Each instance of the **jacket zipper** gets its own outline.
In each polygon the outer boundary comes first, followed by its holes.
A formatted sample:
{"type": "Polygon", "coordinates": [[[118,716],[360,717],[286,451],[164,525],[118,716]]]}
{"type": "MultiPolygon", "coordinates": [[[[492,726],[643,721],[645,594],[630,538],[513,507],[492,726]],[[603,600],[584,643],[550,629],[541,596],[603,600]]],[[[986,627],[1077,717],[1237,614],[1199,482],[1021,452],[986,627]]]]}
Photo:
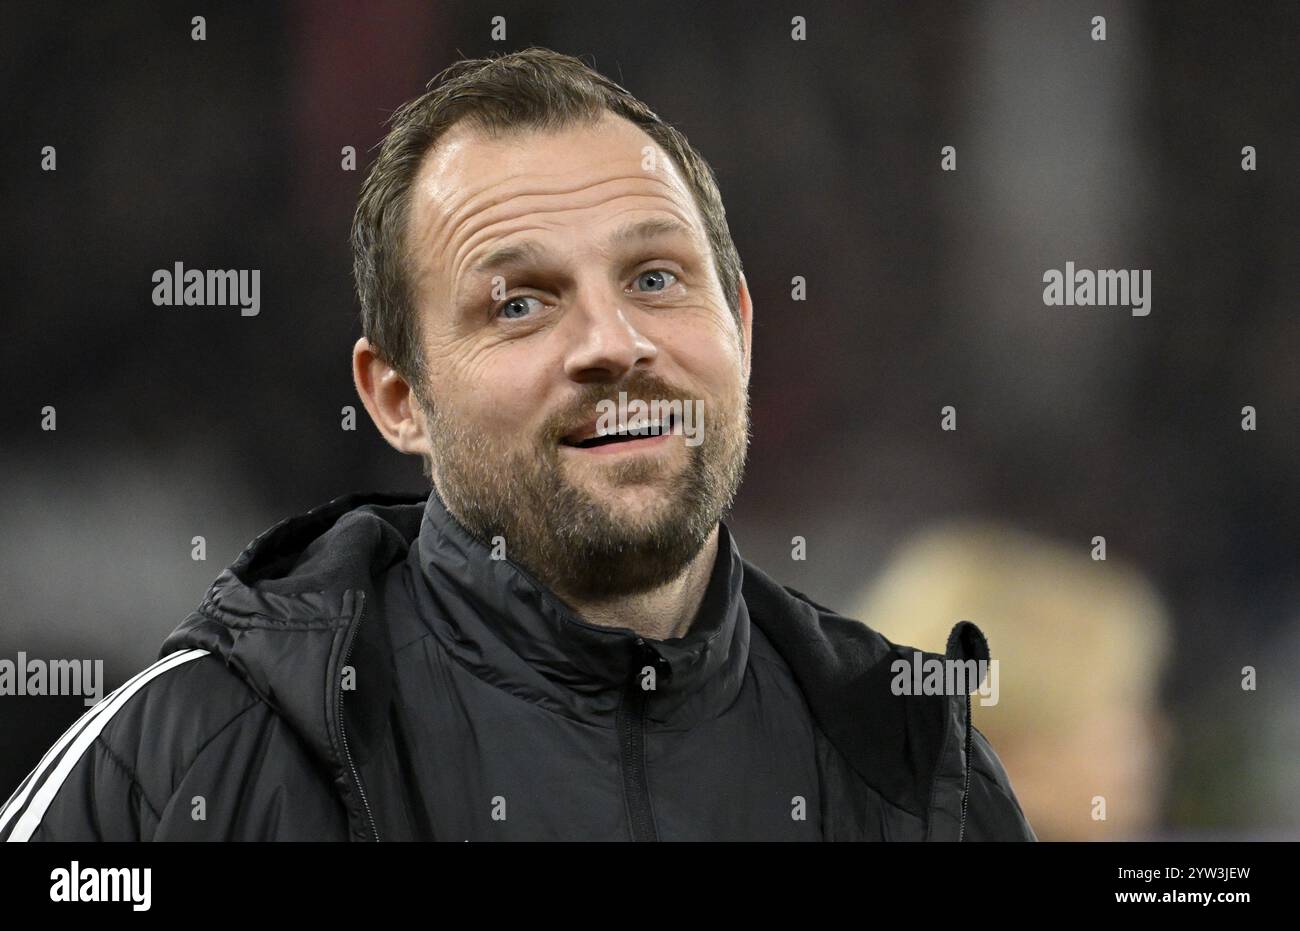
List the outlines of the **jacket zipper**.
{"type": "Polygon", "coordinates": [[[972,721],[970,692],[965,695],[966,703],[966,716],[967,726],[965,738],[965,765],[964,784],[961,805],[960,825],[958,841],[961,842],[964,837],[967,814],[971,766],[972,731],[973,725],[972,721]]]}
{"type": "MultiPolygon", "coordinates": [[[[342,689],[341,676],[335,682],[335,705],[344,757],[350,769],[355,784],[372,831],[374,842],[380,841],[378,830],[360,779],[359,772],[350,754],[342,710],[342,689]]],[[[343,658],[343,665],[346,666],[355,642],[357,631],[364,617],[365,609],[365,591],[358,591],[360,606],[357,622],[354,628],[343,658]]]]}
{"type": "MultiPolygon", "coordinates": [[[[645,766],[644,740],[645,736],[645,709],[648,698],[648,691],[640,687],[640,670],[645,662],[641,658],[634,666],[619,707],[618,727],[625,796],[633,841],[658,841],[649,794],[645,766]]],[[[635,641],[642,657],[648,659],[651,652],[641,637],[635,641]]]]}

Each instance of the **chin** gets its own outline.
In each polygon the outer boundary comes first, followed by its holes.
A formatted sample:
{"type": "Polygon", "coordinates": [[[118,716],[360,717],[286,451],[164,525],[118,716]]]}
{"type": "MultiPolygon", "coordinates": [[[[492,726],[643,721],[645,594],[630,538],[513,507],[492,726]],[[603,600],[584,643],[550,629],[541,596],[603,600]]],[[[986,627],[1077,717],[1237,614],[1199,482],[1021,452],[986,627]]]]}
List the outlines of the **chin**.
{"type": "Polygon", "coordinates": [[[626,528],[647,531],[666,517],[672,509],[671,492],[657,485],[624,486],[617,488],[584,489],[589,498],[603,511],[610,521],[626,528]]]}

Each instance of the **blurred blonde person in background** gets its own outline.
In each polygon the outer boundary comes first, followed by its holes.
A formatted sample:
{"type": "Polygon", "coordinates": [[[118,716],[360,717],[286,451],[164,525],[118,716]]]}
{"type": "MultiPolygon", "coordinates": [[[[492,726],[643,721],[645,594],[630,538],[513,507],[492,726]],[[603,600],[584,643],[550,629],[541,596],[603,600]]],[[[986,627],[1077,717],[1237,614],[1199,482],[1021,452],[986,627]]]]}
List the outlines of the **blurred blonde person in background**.
{"type": "Polygon", "coordinates": [[[955,620],[973,620],[985,633],[998,666],[997,703],[986,706],[972,694],[973,723],[997,746],[1028,818],[1041,840],[1139,840],[1156,830],[1170,736],[1169,723],[1159,707],[1158,688],[1169,645],[1166,610],[1150,583],[1133,569],[1107,561],[1094,561],[1086,548],[1070,548],[997,525],[969,523],[946,524],[919,535],[900,550],[849,612],[897,643],[940,652],[955,620]]]}

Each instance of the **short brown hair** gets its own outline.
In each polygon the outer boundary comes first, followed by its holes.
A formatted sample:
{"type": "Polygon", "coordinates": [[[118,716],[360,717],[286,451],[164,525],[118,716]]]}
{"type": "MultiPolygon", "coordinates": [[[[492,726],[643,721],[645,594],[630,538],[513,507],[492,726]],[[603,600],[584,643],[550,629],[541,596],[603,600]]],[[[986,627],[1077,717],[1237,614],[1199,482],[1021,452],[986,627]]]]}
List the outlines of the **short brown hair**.
{"type": "Polygon", "coordinates": [[[487,133],[500,134],[522,129],[554,130],[598,121],[607,111],[632,121],[667,153],[683,174],[703,219],[718,278],[733,315],[739,320],[738,288],[742,265],[729,231],[716,179],[709,165],[680,131],[663,121],[641,101],[579,59],[543,48],[533,47],[521,51],[455,62],[430,81],[424,94],[400,107],[391,117],[391,127],[362,186],[352,228],[355,278],[364,334],[379,355],[404,378],[419,387],[424,374],[406,245],[411,185],[427,153],[456,122],[468,118],[487,133]]]}

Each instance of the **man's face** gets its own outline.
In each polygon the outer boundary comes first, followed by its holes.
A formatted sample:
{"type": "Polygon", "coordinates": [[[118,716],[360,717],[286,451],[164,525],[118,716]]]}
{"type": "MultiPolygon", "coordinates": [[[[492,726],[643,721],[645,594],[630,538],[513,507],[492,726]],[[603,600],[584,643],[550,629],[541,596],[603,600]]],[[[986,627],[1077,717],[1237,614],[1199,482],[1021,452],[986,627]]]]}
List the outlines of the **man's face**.
{"type": "Polygon", "coordinates": [[[413,186],[408,234],[427,381],[413,387],[431,434],[433,480],[450,511],[480,539],[505,538],[506,554],[561,594],[588,600],[642,592],[676,577],[704,544],[738,488],[748,440],[748,296],[744,300],[743,324],[735,319],[720,288],[704,228],[686,183],[661,149],[632,123],[608,114],[596,125],[492,140],[463,124],[452,129],[425,160],[413,186]],[[689,402],[694,418],[667,434],[580,446],[622,392],[628,401],[689,402]]]}

